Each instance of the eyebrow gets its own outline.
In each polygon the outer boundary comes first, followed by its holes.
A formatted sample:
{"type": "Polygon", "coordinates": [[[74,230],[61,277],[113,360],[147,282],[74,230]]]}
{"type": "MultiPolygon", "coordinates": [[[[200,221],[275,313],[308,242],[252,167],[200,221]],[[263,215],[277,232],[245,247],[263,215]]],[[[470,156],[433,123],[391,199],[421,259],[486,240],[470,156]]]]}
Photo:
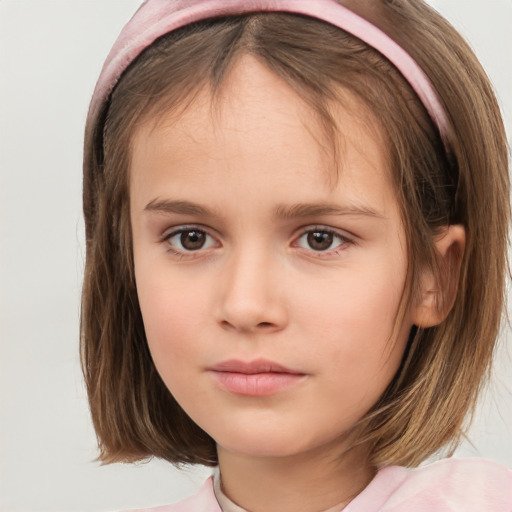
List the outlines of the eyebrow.
{"type": "Polygon", "coordinates": [[[369,207],[362,205],[358,205],[352,204],[343,206],[329,203],[298,203],[293,205],[281,205],[276,207],[274,211],[274,216],[282,219],[299,218],[334,215],[339,216],[349,215],[356,216],[366,216],[378,218],[384,218],[384,215],[369,207]]]}
{"type": "Polygon", "coordinates": [[[150,212],[170,213],[190,215],[195,215],[207,217],[213,217],[220,216],[218,212],[207,208],[193,202],[181,200],[168,200],[154,199],[147,204],[144,210],[150,212]]]}
{"type": "MultiPolygon", "coordinates": [[[[289,219],[313,217],[333,215],[336,216],[361,216],[379,218],[384,218],[384,215],[369,207],[364,205],[358,205],[352,204],[343,206],[329,203],[298,203],[290,205],[278,205],[273,212],[273,217],[286,220],[289,219]]],[[[149,212],[190,215],[194,215],[206,217],[221,217],[222,215],[218,210],[211,209],[190,201],[182,200],[155,199],[146,204],[145,211],[149,212]]]]}

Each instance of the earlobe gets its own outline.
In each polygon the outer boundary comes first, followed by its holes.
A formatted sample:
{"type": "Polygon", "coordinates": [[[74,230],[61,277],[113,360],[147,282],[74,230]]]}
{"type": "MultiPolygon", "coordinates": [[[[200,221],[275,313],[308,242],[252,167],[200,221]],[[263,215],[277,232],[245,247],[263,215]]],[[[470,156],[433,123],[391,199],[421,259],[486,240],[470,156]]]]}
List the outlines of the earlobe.
{"type": "Polygon", "coordinates": [[[451,225],[446,227],[435,237],[434,242],[437,259],[435,268],[427,268],[422,272],[417,300],[412,312],[412,320],[415,325],[422,328],[431,327],[439,324],[446,318],[453,306],[457,294],[461,265],[465,247],[465,228],[461,225],[451,225]]]}

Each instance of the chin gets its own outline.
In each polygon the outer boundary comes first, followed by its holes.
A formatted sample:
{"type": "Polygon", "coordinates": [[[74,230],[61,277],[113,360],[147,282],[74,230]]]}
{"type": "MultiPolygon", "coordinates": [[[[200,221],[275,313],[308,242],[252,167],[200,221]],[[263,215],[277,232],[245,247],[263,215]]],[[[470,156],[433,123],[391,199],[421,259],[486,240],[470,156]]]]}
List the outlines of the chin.
{"type": "Polygon", "coordinates": [[[218,447],[234,455],[245,457],[286,457],[302,451],[306,448],[300,436],[295,433],[291,433],[278,428],[272,428],[259,424],[255,424],[250,427],[233,426],[232,428],[214,429],[208,432],[212,438],[216,441],[218,447]]]}
{"type": "MultiPolygon", "coordinates": [[[[329,436],[323,439],[304,431],[283,428],[283,426],[270,427],[261,424],[245,429],[234,429],[230,432],[214,433],[213,437],[220,448],[232,454],[240,457],[261,458],[285,458],[298,456],[305,454],[332,443],[333,439],[329,436]]],[[[336,445],[342,440],[338,438],[336,445]]]]}

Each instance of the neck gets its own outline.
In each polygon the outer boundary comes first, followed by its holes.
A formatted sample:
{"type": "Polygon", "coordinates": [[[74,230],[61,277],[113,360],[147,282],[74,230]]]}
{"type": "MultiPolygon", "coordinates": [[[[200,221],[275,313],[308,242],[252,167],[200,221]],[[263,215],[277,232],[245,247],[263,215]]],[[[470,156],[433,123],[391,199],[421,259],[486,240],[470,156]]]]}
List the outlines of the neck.
{"type": "Polygon", "coordinates": [[[300,510],[306,512],[318,512],[337,506],[342,509],[367,486],[375,474],[375,470],[367,463],[367,458],[361,449],[353,449],[340,456],[335,449],[329,450],[313,450],[307,453],[282,457],[258,457],[235,454],[218,446],[218,455],[222,489],[226,496],[243,509],[253,512],[284,512],[300,510]]]}

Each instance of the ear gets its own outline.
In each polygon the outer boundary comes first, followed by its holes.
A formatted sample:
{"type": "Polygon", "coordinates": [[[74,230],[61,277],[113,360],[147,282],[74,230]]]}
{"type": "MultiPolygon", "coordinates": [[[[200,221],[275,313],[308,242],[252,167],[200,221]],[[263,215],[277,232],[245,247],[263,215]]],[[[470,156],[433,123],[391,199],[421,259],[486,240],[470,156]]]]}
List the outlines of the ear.
{"type": "Polygon", "coordinates": [[[465,228],[461,225],[451,225],[443,228],[441,232],[434,239],[437,261],[438,273],[431,268],[425,268],[421,273],[418,294],[412,309],[412,322],[420,328],[432,327],[439,324],[446,318],[453,306],[457,293],[461,264],[465,246],[465,228]]]}

